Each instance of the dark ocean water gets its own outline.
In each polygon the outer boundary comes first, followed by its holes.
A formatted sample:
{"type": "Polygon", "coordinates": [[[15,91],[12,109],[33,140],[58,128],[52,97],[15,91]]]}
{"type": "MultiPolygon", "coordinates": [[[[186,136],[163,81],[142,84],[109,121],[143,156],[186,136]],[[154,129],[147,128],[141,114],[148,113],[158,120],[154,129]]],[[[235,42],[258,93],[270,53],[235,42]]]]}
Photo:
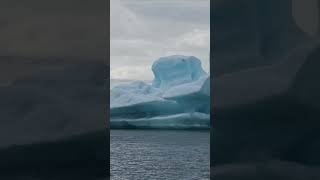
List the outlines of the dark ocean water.
{"type": "Polygon", "coordinates": [[[209,180],[209,167],[210,153],[209,131],[187,131],[165,130],[111,130],[111,163],[111,180],[181,180],[209,180]]]}

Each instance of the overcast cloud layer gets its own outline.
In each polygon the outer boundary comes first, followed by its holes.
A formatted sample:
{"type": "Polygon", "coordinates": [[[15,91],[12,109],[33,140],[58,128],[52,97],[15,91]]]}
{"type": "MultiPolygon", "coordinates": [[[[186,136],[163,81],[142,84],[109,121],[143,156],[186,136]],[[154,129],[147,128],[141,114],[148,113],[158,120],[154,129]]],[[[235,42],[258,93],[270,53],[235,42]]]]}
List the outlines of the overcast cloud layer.
{"type": "Polygon", "coordinates": [[[192,55],[200,58],[206,71],[209,69],[210,30],[210,0],[117,0],[111,0],[111,79],[129,79],[150,80],[154,78],[150,68],[153,62],[160,57],[177,54],[184,55],[192,55]]]}

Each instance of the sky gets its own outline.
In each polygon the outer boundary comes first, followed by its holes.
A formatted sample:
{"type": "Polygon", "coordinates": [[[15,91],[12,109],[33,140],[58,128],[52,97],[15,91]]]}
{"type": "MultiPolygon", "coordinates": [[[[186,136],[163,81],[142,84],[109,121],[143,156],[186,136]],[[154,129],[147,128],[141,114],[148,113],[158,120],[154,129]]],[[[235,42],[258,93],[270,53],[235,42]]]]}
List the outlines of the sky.
{"type": "Polygon", "coordinates": [[[110,37],[110,55],[111,79],[124,79],[147,80],[153,80],[153,75],[151,69],[152,63],[160,57],[172,55],[191,55],[200,59],[205,70],[208,72],[209,68],[210,32],[210,0],[118,0],[111,0],[110,37]]]}

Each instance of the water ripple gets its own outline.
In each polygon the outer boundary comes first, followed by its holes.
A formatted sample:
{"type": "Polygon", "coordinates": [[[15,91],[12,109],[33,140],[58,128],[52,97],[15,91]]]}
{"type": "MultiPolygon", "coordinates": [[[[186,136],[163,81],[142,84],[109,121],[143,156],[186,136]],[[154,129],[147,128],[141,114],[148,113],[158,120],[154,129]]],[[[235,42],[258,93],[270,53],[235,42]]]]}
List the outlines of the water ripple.
{"type": "Polygon", "coordinates": [[[209,180],[209,145],[209,131],[166,131],[144,130],[111,130],[111,180],[167,180],[209,180]]]}

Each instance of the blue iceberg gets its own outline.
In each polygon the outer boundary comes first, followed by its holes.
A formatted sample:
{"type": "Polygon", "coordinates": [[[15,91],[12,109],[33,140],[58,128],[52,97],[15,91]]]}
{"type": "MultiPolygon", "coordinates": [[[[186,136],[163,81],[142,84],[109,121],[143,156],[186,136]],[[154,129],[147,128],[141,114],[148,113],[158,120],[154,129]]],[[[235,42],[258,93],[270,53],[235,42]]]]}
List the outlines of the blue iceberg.
{"type": "Polygon", "coordinates": [[[202,69],[200,60],[192,56],[181,56],[176,55],[174,56],[162,57],[153,63],[152,70],[154,74],[154,79],[151,84],[141,81],[135,81],[114,86],[111,90],[110,99],[110,122],[111,128],[145,128],[168,129],[205,129],[210,127],[210,76],[202,69]]]}

